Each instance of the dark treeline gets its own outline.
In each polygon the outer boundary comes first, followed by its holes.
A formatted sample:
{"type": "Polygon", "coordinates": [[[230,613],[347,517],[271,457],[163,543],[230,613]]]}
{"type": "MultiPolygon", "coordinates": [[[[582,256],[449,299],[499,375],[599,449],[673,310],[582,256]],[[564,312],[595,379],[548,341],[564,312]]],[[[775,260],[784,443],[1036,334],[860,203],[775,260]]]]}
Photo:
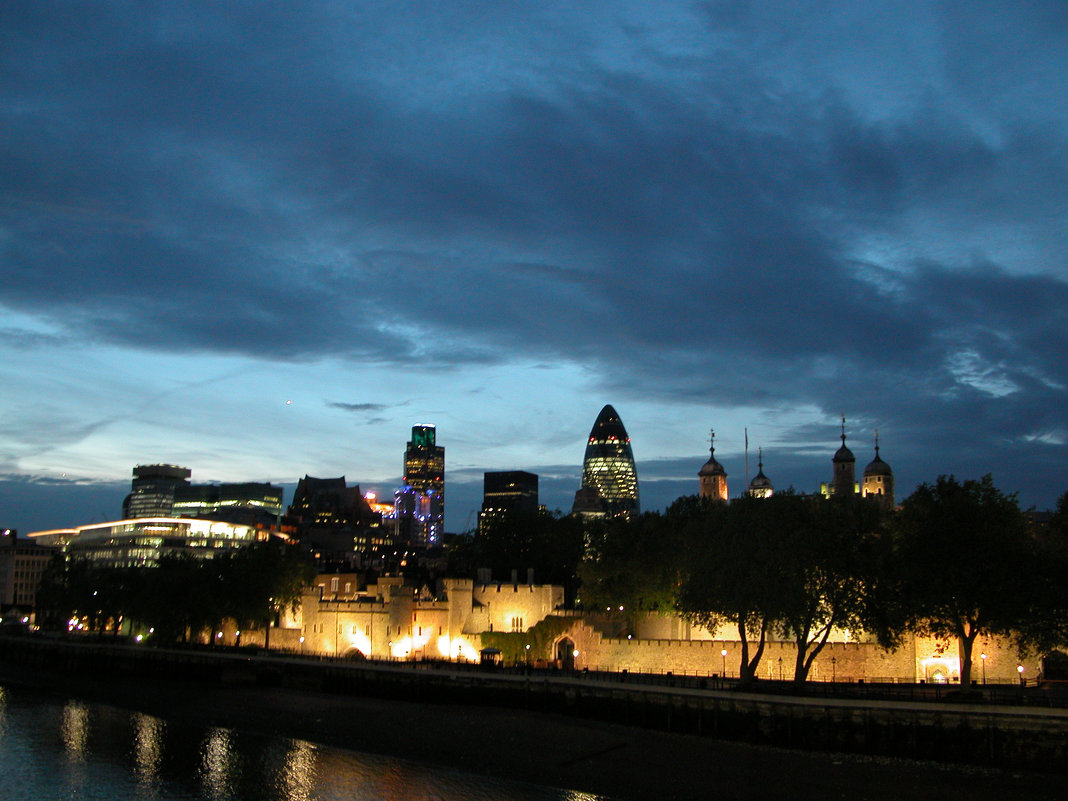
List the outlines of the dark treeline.
{"type": "Polygon", "coordinates": [[[1068,643],[1068,494],[1062,498],[1048,527],[1030,526],[1015,497],[1001,493],[989,477],[961,482],[945,475],[932,484],[923,484],[893,512],[874,500],[855,497],[833,499],[782,493],[764,499],[744,497],[727,504],[694,497],[682,497],[663,513],[649,513],[594,529],[581,568],[583,601],[587,607],[619,609],[635,614],[651,611],[677,612],[706,627],[729,626],[736,630],[742,645],[739,673],[743,684],[753,682],[768,634],[772,632],[796,643],[795,681],[802,683],[833,629],[864,629],[890,649],[912,634],[927,634],[958,640],[963,691],[971,686],[972,648],[977,636],[998,635],[1012,638],[1023,653],[1046,653],[1068,643]]]}
{"type": "Polygon", "coordinates": [[[165,555],[155,567],[95,567],[83,560],[58,560],[38,591],[38,608],[51,624],[65,625],[70,618],[92,631],[103,631],[141,633],[153,632],[152,640],[165,643],[182,642],[219,630],[224,620],[231,620],[240,628],[268,629],[280,610],[298,605],[302,589],[314,577],[314,563],[303,549],[279,543],[263,542],[218,554],[208,560],[183,554],[165,555]]]}

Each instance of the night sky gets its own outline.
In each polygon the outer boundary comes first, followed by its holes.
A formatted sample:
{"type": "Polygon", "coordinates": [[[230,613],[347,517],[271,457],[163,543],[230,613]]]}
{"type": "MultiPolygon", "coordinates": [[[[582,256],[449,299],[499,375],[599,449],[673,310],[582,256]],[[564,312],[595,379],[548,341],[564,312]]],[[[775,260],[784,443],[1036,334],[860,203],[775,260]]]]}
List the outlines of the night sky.
{"type": "Polygon", "coordinates": [[[447,529],[471,526],[484,470],[525,469],[541,475],[542,502],[567,511],[579,482],[585,439],[602,405],[614,404],[632,438],[645,510],[695,492],[711,429],[734,496],[745,484],[744,431],[748,427],[751,477],[759,446],[775,487],[812,491],[829,478],[843,413],[859,473],[872,457],[876,429],[902,496],[945,472],[966,480],[988,474],[1025,507],[1050,508],[1068,487],[1068,320],[1068,3],[826,3],[485,3],[45,3],[4,0],[0,13],[0,522],[27,531],[117,518],[134,464],[164,462],[191,467],[194,481],[268,480],[291,486],[301,475],[336,476],[391,495],[412,424],[433,423],[446,450],[447,529]]]}

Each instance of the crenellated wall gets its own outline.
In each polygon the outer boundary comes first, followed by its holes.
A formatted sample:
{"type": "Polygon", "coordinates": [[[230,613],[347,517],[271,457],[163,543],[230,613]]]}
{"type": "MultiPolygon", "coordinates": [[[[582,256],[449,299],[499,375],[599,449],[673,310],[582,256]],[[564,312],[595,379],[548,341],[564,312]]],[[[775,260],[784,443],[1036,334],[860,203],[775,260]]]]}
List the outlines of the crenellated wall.
{"type": "MultiPolygon", "coordinates": [[[[322,584],[305,595],[301,614],[291,622],[305,639],[299,647],[308,653],[413,659],[449,659],[478,660],[484,632],[525,632],[559,610],[564,598],[562,588],[550,585],[508,584],[475,584],[469,579],[446,579],[438,596],[403,585],[400,579],[383,579],[358,596],[324,596],[322,584]]],[[[560,643],[567,639],[563,652],[577,651],[574,667],[613,671],[738,676],[742,646],[729,626],[711,632],[674,615],[615,616],[603,613],[576,617],[570,629],[556,637],[549,653],[536,655],[536,659],[560,660],[560,643]]],[[[857,632],[836,631],[812,664],[807,678],[814,681],[880,681],[952,683],[960,680],[960,667],[956,644],[916,636],[891,652],[857,632]]],[[[975,682],[1014,683],[1021,677],[1037,677],[1041,666],[1036,658],[1021,659],[1008,641],[985,637],[975,643],[972,678],[975,682]]],[[[796,649],[793,642],[771,639],[766,644],[757,669],[758,678],[790,680],[795,675],[796,649]]],[[[272,630],[273,647],[293,647],[294,631],[272,630]]],[[[750,643],[750,659],[755,655],[756,643],[750,643]]]]}
{"type": "MultiPolygon", "coordinates": [[[[738,676],[742,644],[735,638],[706,639],[707,631],[695,630],[696,639],[609,637],[584,620],[578,620],[573,628],[564,635],[576,645],[576,668],[641,672],[738,676]]],[[[953,683],[961,678],[956,644],[929,638],[909,638],[896,650],[888,651],[874,642],[853,640],[828,642],[813,663],[807,678],[818,681],[924,681],[953,683]]],[[[1035,657],[1020,659],[1012,643],[994,638],[982,638],[975,643],[972,680],[1011,683],[1019,680],[1018,667],[1022,666],[1026,677],[1036,677],[1041,666],[1035,657]]],[[[759,678],[791,680],[795,671],[796,647],[792,642],[772,641],[766,644],[757,671],[759,678]]],[[[682,625],[666,617],[658,626],[663,630],[683,630],[682,625]]],[[[750,658],[754,657],[756,644],[750,642],[750,658]]]]}

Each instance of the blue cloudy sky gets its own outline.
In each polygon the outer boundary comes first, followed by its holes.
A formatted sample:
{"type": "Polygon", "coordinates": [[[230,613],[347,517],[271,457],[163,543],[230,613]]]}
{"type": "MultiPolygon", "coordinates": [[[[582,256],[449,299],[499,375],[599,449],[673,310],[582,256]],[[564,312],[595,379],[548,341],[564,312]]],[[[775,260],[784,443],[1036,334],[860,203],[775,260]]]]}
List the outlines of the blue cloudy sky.
{"type": "Polygon", "coordinates": [[[393,491],[412,424],[435,423],[447,456],[448,529],[464,530],[479,500],[484,469],[528,469],[541,475],[543,502],[566,510],[578,485],[585,438],[602,404],[614,404],[633,439],[645,509],[693,492],[712,428],[735,495],[745,481],[744,429],[776,486],[811,491],[828,478],[843,413],[859,469],[870,460],[875,429],[903,494],[942,473],[993,479],[1027,506],[1050,507],[1068,487],[1065,321],[1068,314],[1068,5],[1058,2],[883,2],[289,3],[5,2],[0,7],[0,521],[25,531],[117,517],[133,464],[167,462],[192,467],[194,480],[267,480],[292,485],[301,475],[343,476],[369,490],[393,491]]]}

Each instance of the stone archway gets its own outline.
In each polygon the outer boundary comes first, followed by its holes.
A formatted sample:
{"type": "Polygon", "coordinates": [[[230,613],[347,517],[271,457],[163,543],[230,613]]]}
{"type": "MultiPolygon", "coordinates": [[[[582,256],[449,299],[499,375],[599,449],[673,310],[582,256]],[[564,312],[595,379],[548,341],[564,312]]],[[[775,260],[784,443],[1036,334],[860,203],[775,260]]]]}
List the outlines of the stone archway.
{"type": "Polygon", "coordinates": [[[554,656],[557,666],[565,670],[574,670],[575,666],[575,643],[568,637],[563,637],[555,643],[554,650],[554,656]]]}

